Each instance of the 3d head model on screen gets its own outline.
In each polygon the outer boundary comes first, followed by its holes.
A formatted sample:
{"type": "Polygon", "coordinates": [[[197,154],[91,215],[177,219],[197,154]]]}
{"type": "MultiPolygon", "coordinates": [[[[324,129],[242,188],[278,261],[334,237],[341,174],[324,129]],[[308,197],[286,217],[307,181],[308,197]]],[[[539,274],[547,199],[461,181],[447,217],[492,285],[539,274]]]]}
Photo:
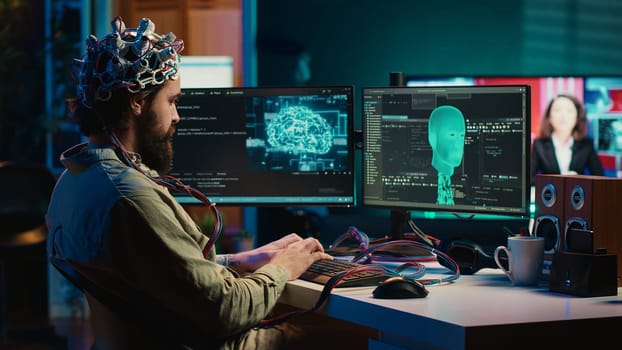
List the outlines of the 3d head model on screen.
{"type": "Polygon", "coordinates": [[[464,151],[465,125],[464,117],[461,111],[455,107],[447,105],[443,105],[434,109],[430,115],[428,125],[428,140],[432,150],[432,166],[438,171],[438,185],[437,204],[446,205],[454,205],[453,194],[451,188],[451,176],[453,175],[455,167],[461,164],[464,151]]]}

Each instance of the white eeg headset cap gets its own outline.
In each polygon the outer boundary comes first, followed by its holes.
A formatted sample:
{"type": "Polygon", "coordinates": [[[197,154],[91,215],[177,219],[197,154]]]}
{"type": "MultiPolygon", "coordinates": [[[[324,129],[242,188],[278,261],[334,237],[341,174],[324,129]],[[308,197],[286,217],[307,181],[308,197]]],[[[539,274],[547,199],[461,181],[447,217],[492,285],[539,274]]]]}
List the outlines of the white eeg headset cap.
{"type": "Polygon", "coordinates": [[[140,91],[149,85],[160,85],[168,79],[177,79],[179,70],[180,54],[185,44],[172,33],[161,35],[155,33],[155,25],[150,19],[142,18],[138,28],[126,28],[121,17],[117,17],[111,22],[112,32],[99,40],[92,34],[86,40],[87,53],[80,58],[74,59],[74,67],[78,72],[77,94],[84,106],[91,109],[95,100],[106,101],[111,98],[113,90],[124,88],[131,92],[135,93],[140,91]]]}

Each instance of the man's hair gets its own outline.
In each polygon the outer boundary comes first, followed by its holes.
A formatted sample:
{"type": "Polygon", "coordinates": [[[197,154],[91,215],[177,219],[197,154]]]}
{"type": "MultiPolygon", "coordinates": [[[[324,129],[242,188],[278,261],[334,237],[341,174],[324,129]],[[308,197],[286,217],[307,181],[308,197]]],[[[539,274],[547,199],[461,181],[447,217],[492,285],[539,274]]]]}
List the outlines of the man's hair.
{"type": "Polygon", "coordinates": [[[553,127],[550,121],[550,116],[553,103],[560,98],[568,98],[573,104],[577,111],[577,119],[576,124],[573,130],[573,136],[575,140],[581,140],[585,138],[587,134],[587,121],[585,108],[579,99],[575,96],[567,94],[559,94],[549,102],[544,115],[541,121],[540,130],[540,137],[545,138],[550,138],[553,131],[553,127]]]}
{"type": "Polygon", "coordinates": [[[66,100],[73,118],[80,126],[81,131],[86,135],[103,132],[105,127],[116,128],[124,128],[122,116],[129,110],[129,100],[132,95],[141,95],[149,101],[168,79],[178,79],[180,58],[179,52],[184,48],[183,41],[176,38],[173,33],[162,35],[155,33],[155,26],[152,21],[146,18],[141,19],[138,28],[126,28],[121,17],[117,17],[111,22],[112,32],[98,40],[93,34],[86,39],[87,52],[80,58],[74,59],[77,82],[77,96],[66,100]]]}
{"type": "Polygon", "coordinates": [[[163,84],[158,85],[149,85],[137,93],[131,93],[125,89],[119,89],[112,91],[110,99],[106,101],[97,100],[92,107],[86,107],[77,96],[66,100],[72,118],[79,126],[82,133],[86,136],[93,134],[101,134],[105,132],[105,128],[109,128],[113,130],[124,130],[127,126],[127,121],[124,117],[125,113],[129,111],[130,96],[134,95],[138,95],[145,98],[146,102],[150,103],[157,92],[163,87],[163,84]]]}

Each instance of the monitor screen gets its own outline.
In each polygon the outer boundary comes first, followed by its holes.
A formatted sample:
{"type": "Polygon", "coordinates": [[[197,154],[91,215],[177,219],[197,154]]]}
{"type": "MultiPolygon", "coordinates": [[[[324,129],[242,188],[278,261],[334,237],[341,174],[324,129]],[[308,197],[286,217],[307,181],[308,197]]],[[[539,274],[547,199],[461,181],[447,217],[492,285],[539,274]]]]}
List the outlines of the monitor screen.
{"type": "Polygon", "coordinates": [[[363,205],[390,208],[402,208],[410,210],[480,213],[528,217],[530,200],[529,156],[530,152],[530,87],[526,85],[481,86],[453,86],[398,87],[363,87],[362,99],[364,144],[363,205]]]}
{"type": "MultiPolygon", "coordinates": [[[[354,162],[353,86],[327,86],[323,87],[183,88],[177,108],[181,119],[173,140],[175,149],[171,174],[202,193],[214,203],[233,205],[305,205],[350,206],[355,204],[354,162]]],[[[199,203],[194,197],[183,193],[174,193],[179,203],[199,203]]]]}

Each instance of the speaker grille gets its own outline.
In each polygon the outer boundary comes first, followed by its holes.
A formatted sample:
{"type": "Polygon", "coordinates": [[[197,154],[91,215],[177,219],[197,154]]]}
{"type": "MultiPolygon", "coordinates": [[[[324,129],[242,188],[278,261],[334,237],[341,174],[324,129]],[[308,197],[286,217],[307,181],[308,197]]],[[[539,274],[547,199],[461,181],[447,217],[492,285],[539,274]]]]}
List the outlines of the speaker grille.
{"type": "Polygon", "coordinates": [[[552,215],[544,215],[537,217],[534,226],[534,231],[536,236],[543,237],[545,242],[545,254],[552,254],[559,250],[560,225],[559,220],[556,216],[552,215]]]}
{"type": "Polygon", "coordinates": [[[578,185],[574,186],[571,192],[570,200],[572,207],[576,210],[580,210],[583,206],[585,202],[585,192],[582,186],[578,185]]]}
{"type": "Polygon", "coordinates": [[[542,187],[541,192],[541,199],[542,203],[545,207],[550,208],[554,206],[556,202],[557,198],[557,192],[555,186],[551,183],[547,183],[542,187]]]}

